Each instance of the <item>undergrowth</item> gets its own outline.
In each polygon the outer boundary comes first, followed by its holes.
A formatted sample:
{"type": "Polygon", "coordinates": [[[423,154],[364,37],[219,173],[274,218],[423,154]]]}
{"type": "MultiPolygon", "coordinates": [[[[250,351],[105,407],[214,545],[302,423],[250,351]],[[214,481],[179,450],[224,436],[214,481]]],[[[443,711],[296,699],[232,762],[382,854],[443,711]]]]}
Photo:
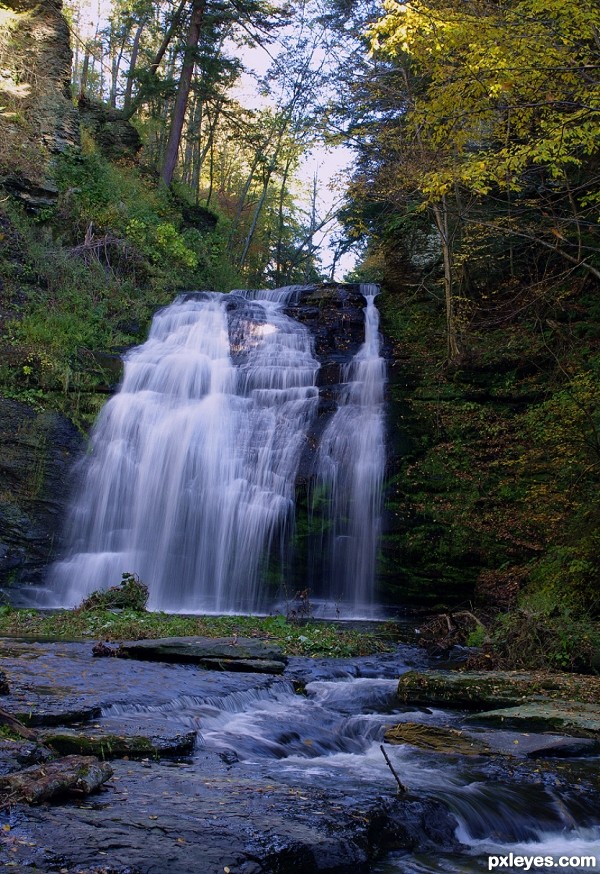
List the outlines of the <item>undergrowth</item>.
{"type": "Polygon", "coordinates": [[[122,609],[82,608],[48,614],[32,609],[15,609],[5,606],[0,608],[0,635],[12,635],[55,639],[116,641],[186,636],[227,637],[250,637],[272,641],[280,645],[285,654],[318,657],[349,657],[370,654],[388,649],[392,644],[386,628],[379,633],[345,629],[333,624],[310,621],[299,623],[290,622],[282,615],[263,617],[241,616],[190,616],[122,609]]]}
{"type": "Polygon", "coordinates": [[[101,155],[91,139],[83,135],[83,149],[57,158],[58,201],[55,207],[42,210],[32,217],[7,198],[1,199],[0,214],[0,394],[40,409],[54,409],[66,414],[84,430],[88,430],[107,394],[119,380],[118,359],[125,349],[144,340],[153,313],[183,290],[208,289],[227,291],[242,284],[226,256],[228,218],[204,211],[200,226],[185,218],[193,207],[181,186],[176,193],[161,190],[132,163],[113,163],[101,155]]]}

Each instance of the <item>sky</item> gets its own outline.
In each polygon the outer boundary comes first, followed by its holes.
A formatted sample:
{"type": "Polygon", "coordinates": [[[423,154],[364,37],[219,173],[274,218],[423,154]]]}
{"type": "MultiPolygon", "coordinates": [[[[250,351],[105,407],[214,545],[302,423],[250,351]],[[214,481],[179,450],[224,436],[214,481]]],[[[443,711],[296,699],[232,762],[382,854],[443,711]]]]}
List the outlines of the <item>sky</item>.
{"type": "MultiPolygon", "coordinates": [[[[349,148],[341,145],[333,146],[322,144],[308,150],[300,164],[297,176],[298,184],[296,189],[301,207],[309,209],[314,177],[317,173],[318,183],[318,214],[323,219],[340,204],[345,186],[344,181],[349,175],[354,159],[354,152],[349,148]]],[[[248,109],[259,108],[269,104],[269,100],[258,93],[257,77],[265,76],[278,53],[277,42],[268,49],[258,47],[245,49],[241,59],[250,74],[243,74],[239,84],[234,92],[237,99],[248,109]]],[[[336,220],[327,225],[323,233],[316,235],[316,240],[321,243],[322,251],[320,258],[324,271],[328,276],[333,258],[333,243],[336,233],[340,234],[341,228],[336,220]]],[[[349,251],[341,257],[337,265],[334,278],[339,281],[356,266],[357,255],[349,251]]],[[[289,29],[284,35],[290,35],[289,29]]]]}

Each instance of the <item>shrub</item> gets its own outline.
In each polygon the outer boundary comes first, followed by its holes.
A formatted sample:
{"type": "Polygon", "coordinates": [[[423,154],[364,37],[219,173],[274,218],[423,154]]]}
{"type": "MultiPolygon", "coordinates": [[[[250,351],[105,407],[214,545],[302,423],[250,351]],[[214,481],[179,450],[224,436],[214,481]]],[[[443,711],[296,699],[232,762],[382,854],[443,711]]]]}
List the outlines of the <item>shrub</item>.
{"type": "Polygon", "coordinates": [[[494,650],[509,668],[552,669],[585,673],[598,673],[600,666],[600,627],[585,617],[575,615],[567,608],[544,611],[524,607],[500,618],[493,635],[494,650]]]}
{"type": "Polygon", "coordinates": [[[136,573],[123,573],[120,584],[103,591],[95,591],[78,606],[77,611],[112,609],[127,609],[139,612],[145,611],[149,593],[147,586],[142,583],[136,573]]]}

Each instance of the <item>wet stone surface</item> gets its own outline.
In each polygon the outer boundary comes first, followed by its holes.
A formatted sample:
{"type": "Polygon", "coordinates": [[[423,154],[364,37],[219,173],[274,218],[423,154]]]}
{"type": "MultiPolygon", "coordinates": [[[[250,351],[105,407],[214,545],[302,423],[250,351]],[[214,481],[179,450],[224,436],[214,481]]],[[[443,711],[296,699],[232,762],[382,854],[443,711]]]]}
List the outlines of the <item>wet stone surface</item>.
{"type": "Polygon", "coordinates": [[[170,663],[193,664],[210,670],[235,671],[253,673],[282,674],[287,661],[279,648],[262,641],[244,638],[211,639],[198,637],[175,637],[163,639],[134,641],[122,644],[117,654],[130,658],[170,663]]]}
{"type": "Polygon", "coordinates": [[[70,872],[101,863],[112,871],[151,874],[187,874],[200,870],[205,874],[221,874],[227,866],[232,872],[250,874],[261,872],[366,871],[370,854],[377,845],[430,846],[442,838],[454,846],[453,821],[440,805],[370,796],[359,799],[338,796],[335,792],[312,789],[309,794],[301,787],[279,781],[276,768],[249,775],[233,771],[214,754],[204,753],[195,766],[114,762],[115,776],[100,794],[81,803],[32,810],[18,806],[13,810],[11,834],[17,851],[10,858],[24,866],[35,862],[38,870],[51,871],[58,863],[70,872]]]}
{"type": "MultiPolygon", "coordinates": [[[[388,756],[409,792],[401,795],[380,749],[387,726],[408,723],[438,726],[464,732],[466,714],[399,702],[397,677],[422,663],[422,654],[410,647],[399,647],[396,653],[355,659],[290,659],[283,676],[207,671],[195,665],[93,658],[91,644],[2,641],[0,655],[13,690],[1,702],[19,712],[24,701],[43,700],[49,709],[65,702],[102,710],[92,721],[70,729],[34,730],[50,745],[54,734],[88,737],[159,738],[196,737],[196,745],[171,760],[153,752],[137,761],[125,750],[110,762],[114,774],[94,794],[78,799],[64,797],[32,806],[5,803],[0,816],[0,831],[9,870],[75,874],[219,874],[292,874],[370,872],[376,858],[399,848],[410,858],[468,858],[469,848],[458,841],[498,836],[507,841],[537,835],[536,830],[566,830],[580,820],[587,828],[599,794],[589,775],[596,772],[593,759],[554,763],[524,758],[533,748],[555,743],[555,739],[525,736],[516,732],[470,728],[492,748],[488,756],[447,755],[405,744],[387,746],[388,756]]],[[[0,749],[0,767],[13,774],[49,754],[40,744],[14,742],[0,749]]]]}

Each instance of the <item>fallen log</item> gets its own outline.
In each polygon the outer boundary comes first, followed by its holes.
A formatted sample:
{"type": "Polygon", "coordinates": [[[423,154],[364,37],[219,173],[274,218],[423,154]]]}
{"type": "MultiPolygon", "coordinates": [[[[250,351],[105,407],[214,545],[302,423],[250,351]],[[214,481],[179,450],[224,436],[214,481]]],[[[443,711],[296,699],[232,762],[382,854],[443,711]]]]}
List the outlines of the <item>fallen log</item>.
{"type": "Polygon", "coordinates": [[[38,804],[67,794],[86,795],[98,790],[113,774],[113,769],[108,763],[99,761],[96,757],[72,755],[50,762],[34,766],[0,778],[0,796],[3,806],[19,802],[30,804],[38,804]]]}

